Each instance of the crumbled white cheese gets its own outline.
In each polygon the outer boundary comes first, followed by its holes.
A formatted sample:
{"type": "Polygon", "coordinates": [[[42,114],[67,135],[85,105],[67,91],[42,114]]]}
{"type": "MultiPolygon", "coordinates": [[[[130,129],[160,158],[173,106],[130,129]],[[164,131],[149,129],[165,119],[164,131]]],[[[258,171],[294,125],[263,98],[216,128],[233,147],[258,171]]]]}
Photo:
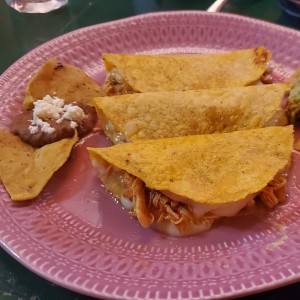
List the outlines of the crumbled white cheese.
{"type": "Polygon", "coordinates": [[[55,128],[51,127],[47,121],[52,120],[56,120],[56,123],[60,123],[64,120],[70,120],[70,128],[76,128],[81,121],[86,117],[83,110],[79,106],[68,104],[64,105],[64,100],[55,96],[53,97],[48,95],[44,97],[44,98],[33,103],[34,105],[33,114],[33,118],[29,127],[30,134],[35,134],[40,130],[45,133],[50,134],[55,133],[55,128]]]}
{"type": "Polygon", "coordinates": [[[84,118],[85,116],[84,112],[80,107],[69,104],[68,104],[63,107],[63,115],[55,122],[60,123],[61,121],[61,120],[65,119],[76,122],[77,123],[81,122],[84,118]]]}
{"type": "Polygon", "coordinates": [[[78,125],[76,122],[72,121],[70,123],[70,127],[72,128],[76,128],[78,125]]]}

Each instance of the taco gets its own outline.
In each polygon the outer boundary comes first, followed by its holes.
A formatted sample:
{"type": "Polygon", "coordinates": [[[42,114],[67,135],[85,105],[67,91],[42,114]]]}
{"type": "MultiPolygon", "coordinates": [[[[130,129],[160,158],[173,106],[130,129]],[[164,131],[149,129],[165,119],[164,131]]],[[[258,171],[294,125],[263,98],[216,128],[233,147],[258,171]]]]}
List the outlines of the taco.
{"type": "Polygon", "coordinates": [[[280,104],[289,88],[288,84],[271,84],[269,85],[258,85],[254,86],[204,90],[174,91],[132,94],[95,98],[94,100],[101,126],[106,135],[111,139],[114,144],[149,139],[155,139],[188,135],[206,134],[217,132],[224,132],[276,125],[287,125],[288,121],[285,113],[280,104]]]}
{"type": "Polygon", "coordinates": [[[275,126],[264,128],[244,130],[227,133],[187,136],[155,140],[148,140],[132,143],[122,144],[104,148],[88,148],[91,161],[97,171],[99,177],[104,185],[140,223],[144,228],[151,227],[171,235],[182,236],[195,234],[209,228],[216,219],[235,216],[244,208],[255,203],[258,198],[270,209],[286,199],[284,188],[293,145],[293,126],[275,126]]]}
{"type": "Polygon", "coordinates": [[[180,90],[190,90],[229,87],[250,85],[254,84],[262,78],[266,77],[265,72],[269,70],[267,64],[271,57],[271,52],[262,46],[254,49],[238,50],[230,52],[207,54],[188,54],[166,55],[149,55],[119,54],[105,53],[102,55],[107,74],[104,88],[108,95],[142,92],[150,92],[180,90]]]}

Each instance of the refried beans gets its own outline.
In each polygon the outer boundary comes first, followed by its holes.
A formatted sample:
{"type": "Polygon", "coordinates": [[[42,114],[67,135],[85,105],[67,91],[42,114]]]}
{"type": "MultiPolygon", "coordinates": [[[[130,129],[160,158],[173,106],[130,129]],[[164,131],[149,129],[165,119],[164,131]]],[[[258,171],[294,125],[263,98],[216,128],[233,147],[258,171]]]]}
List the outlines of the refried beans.
{"type": "MultiPolygon", "coordinates": [[[[70,126],[70,121],[65,119],[64,119],[58,124],[55,119],[49,120],[45,120],[48,124],[56,130],[51,134],[43,132],[39,129],[37,133],[32,134],[29,129],[33,115],[33,110],[29,110],[23,112],[15,117],[12,123],[10,128],[12,133],[17,135],[24,141],[34,147],[41,147],[48,144],[58,141],[65,138],[70,138],[74,136],[75,129],[70,126]]],[[[85,115],[84,119],[80,122],[76,128],[79,137],[85,136],[92,131],[97,121],[97,114],[95,108],[84,104],[79,102],[75,102],[72,105],[78,106],[83,110],[85,115]]]]}

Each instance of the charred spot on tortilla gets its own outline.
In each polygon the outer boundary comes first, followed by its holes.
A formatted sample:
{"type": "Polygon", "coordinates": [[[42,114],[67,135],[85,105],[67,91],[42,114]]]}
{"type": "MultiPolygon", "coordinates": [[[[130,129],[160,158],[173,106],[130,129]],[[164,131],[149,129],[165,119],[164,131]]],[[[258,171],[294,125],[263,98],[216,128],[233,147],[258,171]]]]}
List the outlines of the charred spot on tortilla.
{"type": "Polygon", "coordinates": [[[281,102],[289,88],[289,84],[270,84],[241,87],[186,91],[170,91],[132,94],[95,98],[94,101],[102,129],[114,144],[139,141],[138,140],[152,139],[219,132],[224,132],[276,125],[283,126],[288,124],[285,111],[281,106],[281,102]]]}
{"type": "Polygon", "coordinates": [[[105,81],[104,88],[109,95],[142,92],[149,92],[179,90],[189,90],[241,86],[255,84],[262,76],[266,71],[271,56],[271,52],[262,46],[254,49],[245,49],[222,53],[196,54],[160,55],[128,54],[120,54],[104,53],[102,57],[106,68],[107,76],[105,81]]]}
{"type": "Polygon", "coordinates": [[[56,70],[58,70],[64,67],[62,63],[61,62],[57,62],[56,66],[53,68],[56,70]]]}
{"type": "Polygon", "coordinates": [[[88,148],[92,165],[94,166],[102,183],[121,203],[131,214],[136,217],[143,227],[153,227],[168,234],[181,236],[195,234],[209,228],[216,219],[235,216],[245,207],[253,207],[258,197],[269,210],[285,200],[285,184],[291,161],[291,154],[293,147],[293,126],[275,127],[276,126],[225,133],[189,136],[154,140],[148,140],[125,144],[121,144],[106,148],[88,148]]]}
{"type": "Polygon", "coordinates": [[[105,96],[106,94],[101,86],[93,79],[89,76],[79,67],[69,64],[60,62],[56,59],[52,58],[45,62],[32,77],[27,86],[23,107],[26,109],[33,109],[33,103],[47,95],[54,96],[64,99],[66,103],[78,101],[88,105],[93,105],[92,98],[99,96],[105,96]]]}

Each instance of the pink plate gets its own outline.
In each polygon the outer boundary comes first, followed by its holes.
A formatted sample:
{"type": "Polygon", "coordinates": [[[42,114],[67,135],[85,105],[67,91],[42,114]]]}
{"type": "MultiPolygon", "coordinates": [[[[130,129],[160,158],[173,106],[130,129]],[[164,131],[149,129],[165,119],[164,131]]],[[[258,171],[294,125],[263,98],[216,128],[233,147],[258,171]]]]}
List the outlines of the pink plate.
{"type": "MultiPolygon", "coordinates": [[[[32,271],[57,284],[72,290],[95,297],[121,299],[199,299],[236,297],[270,289],[300,280],[300,210],[299,193],[300,159],[299,154],[293,154],[293,166],[288,185],[288,198],[285,204],[268,213],[262,211],[257,214],[223,220],[206,233],[194,237],[178,238],[169,237],[150,230],[145,230],[118,205],[100,184],[89,162],[85,146],[101,146],[109,144],[103,135],[97,134],[88,138],[75,148],[68,162],[57,172],[36,201],[20,204],[12,203],[3,186],[0,186],[0,234],[1,246],[17,260],[32,271]]],[[[57,57],[63,61],[78,65],[102,84],[104,76],[101,52],[160,53],[195,53],[223,51],[264,45],[273,52],[272,64],[278,81],[285,80],[300,63],[300,32],[259,21],[230,14],[214,14],[197,11],[148,14],[77,30],[50,41],[30,52],[15,63],[0,78],[0,98],[2,103],[0,109],[0,127],[8,127],[14,114],[20,110],[27,80],[47,58],[57,57]]]]}

